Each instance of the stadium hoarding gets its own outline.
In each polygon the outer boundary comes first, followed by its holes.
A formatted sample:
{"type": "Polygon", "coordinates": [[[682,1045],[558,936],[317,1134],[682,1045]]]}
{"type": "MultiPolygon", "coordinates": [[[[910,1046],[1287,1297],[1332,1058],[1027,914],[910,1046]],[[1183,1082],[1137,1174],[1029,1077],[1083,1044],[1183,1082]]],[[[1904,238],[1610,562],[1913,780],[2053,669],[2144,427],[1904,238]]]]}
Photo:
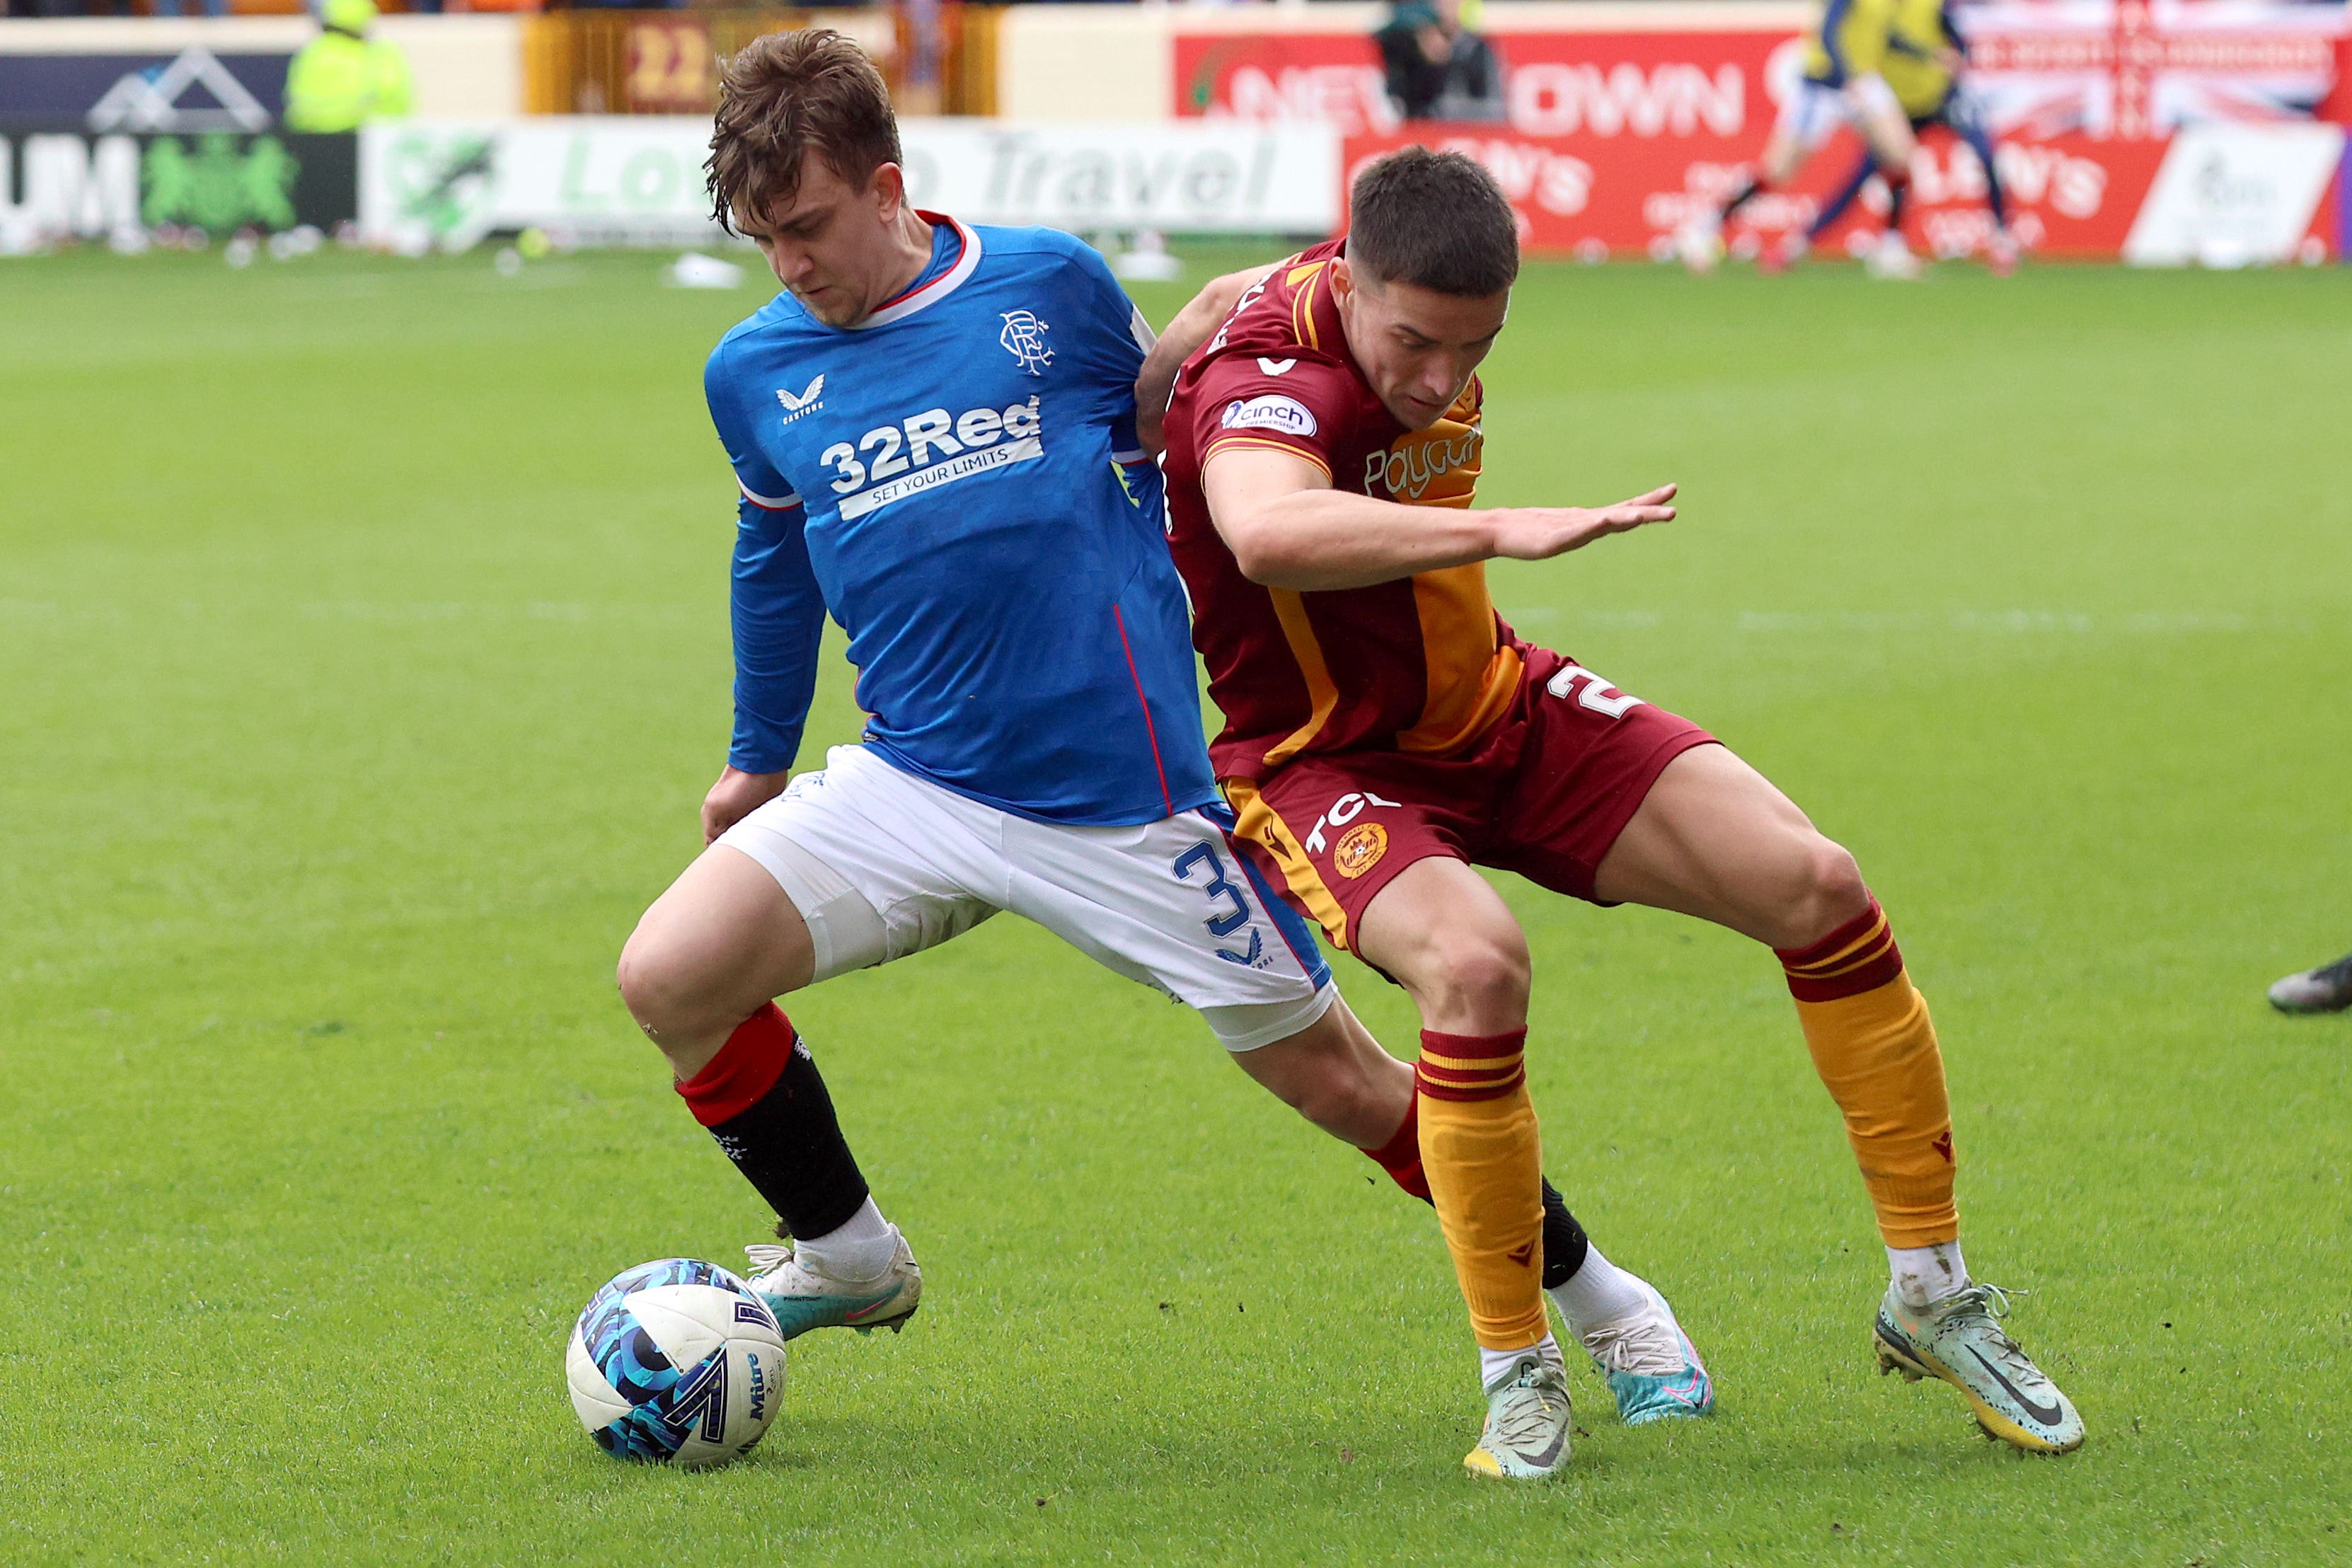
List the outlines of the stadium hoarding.
{"type": "Polygon", "coordinates": [[[97,132],[253,132],[271,128],[283,97],[292,50],[215,49],[194,45],[177,50],[127,52],[0,52],[0,133],[78,130],[97,132]]]}
{"type": "MultiPolygon", "coordinates": [[[[2331,94],[2348,24],[2346,0],[1979,0],[1953,8],[1968,38],[1972,91],[1993,129],[2009,135],[2160,138],[2185,123],[2306,120],[2331,94]]],[[[1731,7],[1665,2],[1643,8],[1591,5],[1589,21],[1570,23],[1558,7],[1541,7],[1539,26],[1516,26],[1507,6],[1488,12],[1485,34],[1503,64],[1502,122],[1521,135],[1547,136],[1591,129],[1602,135],[1687,136],[1694,125],[1760,141],[1800,69],[1801,24],[1778,5],[1731,7]]],[[[1318,120],[1350,134],[1397,129],[1373,43],[1362,28],[1185,29],[1172,34],[1174,116],[1262,121],[1318,120]]]]}
{"type": "MultiPolygon", "coordinates": [[[[1023,124],[995,121],[909,119],[900,124],[913,199],[976,222],[1048,225],[1077,231],[1153,228],[1171,233],[1325,234],[1338,223],[1341,178],[1339,141],[1326,127],[1306,126],[1023,124]]],[[[583,243],[693,244],[716,239],[702,176],[711,128],[707,117],[551,117],[515,121],[402,121],[362,132],[359,205],[362,233],[376,243],[462,248],[490,232],[541,226],[583,243]]]]}
{"type": "MultiPolygon", "coordinates": [[[[1208,121],[1330,124],[1347,136],[1346,168],[1407,140],[1459,147],[1486,161],[1511,194],[1530,247],[1551,252],[1660,254],[1698,203],[1720,201],[1756,157],[1801,71],[1801,41],[1778,7],[1752,12],[1665,4],[1650,26],[1620,6],[1594,5],[1591,25],[1573,24],[1548,6],[1540,28],[1516,29],[1498,7],[1486,32],[1505,64],[1499,119],[1493,123],[1400,127],[1370,40],[1360,31],[1180,29],[1173,38],[1177,116],[1208,121]]],[[[2118,257],[2180,129],[2215,122],[2298,126],[2335,90],[2347,6],[2337,0],[2000,0],[1960,8],[1976,63],[1969,89],[2002,142],[1996,168],[2018,211],[2016,232],[2030,250],[2087,257],[2118,257]]],[[[1919,235],[1935,252],[1965,255],[1990,237],[1981,162],[1957,139],[1931,131],[1913,169],[1919,235]]],[[[1741,226],[1760,239],[1807,223],[1860,159],[1859,145],[1843,135],[1815,159],[1795,189],[1752,203],[1741,226]]],[[[2299,233],[2334,249],[2336,237],[2315,209],[2299,233]]],[[[2201,221],[2217,234],[2228,223],[2209,212],[2201,221]]]]}
{"type": "MultiPolygon", "coordinates": [[[[2333,186],[2346,141],[2341,127],[2305,123],[2266,126],[2196,126],[2162,140],[2095,139],[2077,132],[2037,140],[2004,139],[1996,147],[1996,168],[2009,203],[2012,233],[2032,252],[2054,257],[2125,259],[2141,265],[2242,266],[2345,255],[2333,186]]],[[[1516,137],[1493,126],[1427,126],[1345,139],[1348,178],[1376,156],[1411,142],[1465,152],[1495,173],[1520,221],[1522,241],[1532,253],[1600,258],[1633,252],[1665,259],[1676,231],[1702,206],[1720,203],[1736,186],[1746,160],[1727,147],[1713,158],[1635,143],[1595,148],[1588,139],[1516,137]]],[[[1948,258],[1975,254],[1990,236],[1984,166],[1968,145],[1938,130],[1925,138],[1913,163],[1909,230],[1931,254],[1948,258]]],[[[1751,201],[1742,226],[1764,237],[1807,226],[1830,194],[1863,160],[1860,143],[1842,133],[1790,188],[1751,201]]],[[[1885,206],[1874,183],[1832,243],[1885,206]]]]}
{"type": "Polygon", "coordinates": [[[52,240],[111,238],[169,226],[200,228],[216,236],[248,228],[275,233],[308,225],[327,231],[357,219],[359,153],[357,136],[212,131],[192,135],[53,132],[18,137],[0,136],[0,238],[17,246],[52,240]]]}
{"type": "Polygon", "coordinates": [[[2324,244],[2336,227],[2327,209],[2346,155],[2346,132],[2338,125],[2314,122],[2297,125],[2196,124],[2180,131],[2168,143],[2166,157],[2122,247],[2123,258],[2135,264],[2231,267],[2286,259],[2315,240],[2324,244]]]}

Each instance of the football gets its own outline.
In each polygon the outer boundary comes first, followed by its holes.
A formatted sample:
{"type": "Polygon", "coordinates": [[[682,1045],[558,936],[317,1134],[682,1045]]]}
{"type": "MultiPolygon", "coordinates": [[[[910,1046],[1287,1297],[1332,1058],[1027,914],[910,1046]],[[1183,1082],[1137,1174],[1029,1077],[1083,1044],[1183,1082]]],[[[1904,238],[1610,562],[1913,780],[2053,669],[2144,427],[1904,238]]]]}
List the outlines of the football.
{"type": "Polygon", "coordinates": [[[692,1259],[667,1259],[630,1268],[595,1292],[580,1316],[567,1350],[566,1374],[572,1405],[583,1426],[602,1450],[618,1459],[706,1468],[729,1462],[754,1447],[775,1417],[784,1385],[785,1346],[772,1312],[741,1279],[722,1267],[692,1259]]]}

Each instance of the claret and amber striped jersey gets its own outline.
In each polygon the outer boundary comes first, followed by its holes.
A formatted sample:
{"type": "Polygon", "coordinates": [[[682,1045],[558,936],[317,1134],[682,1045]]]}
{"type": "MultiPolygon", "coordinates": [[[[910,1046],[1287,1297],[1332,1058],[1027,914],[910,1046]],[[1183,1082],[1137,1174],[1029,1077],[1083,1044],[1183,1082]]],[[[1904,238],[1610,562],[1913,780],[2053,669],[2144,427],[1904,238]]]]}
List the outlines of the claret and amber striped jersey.
{"type": "Polygon", "coordinates": [[[1426,430],[1408,431],[1381,402],[1350,358],[1328,282],[1343,241],[1332,240],[1293,257],[1244,299],[1220,331],[1181,368],[1166,423],[1171,545],[1194,605],[1194,642],[1208,667],[1211,694],[1227,721],[1210,751],[1221,778],[1265,778],[1295,756],[1364,748],[1445,756],[1469,748],[1494,727],[1510,703],[1522,668],[1518,643],[1494,611],[1482,565],[1473,563],[1362,588],[1312,593],[1265,587],[1246,579],[1209,517],[1200,476],[1219,452],[1265,447],[1294,454],[1324,469],[1337,489],[1406,504],[1467,508],[1481,468],[1480,386],[1475,378],[1444,419],[1426,430]]]}

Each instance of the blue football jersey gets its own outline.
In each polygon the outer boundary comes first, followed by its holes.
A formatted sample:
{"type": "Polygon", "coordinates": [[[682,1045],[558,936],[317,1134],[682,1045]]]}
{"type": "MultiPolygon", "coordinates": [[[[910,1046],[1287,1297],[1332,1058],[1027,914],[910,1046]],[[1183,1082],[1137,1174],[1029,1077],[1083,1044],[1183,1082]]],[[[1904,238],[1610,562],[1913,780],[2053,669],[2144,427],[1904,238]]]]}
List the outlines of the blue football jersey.
{"type": "Polygon", "coordinates": [[[732,601],[738,672],[732,765],[751,773],[785,770],[798,752],[826,612],[846,630],[868,744],[891,763],[982,802],[1043,821],[1099,825],[1150,822],[1217,799],[1202,730],[1185,599],[1164,538],[1161,479],[1136,440],[1132,388],[1152,334],[1093,248],[1056,230],[970,226],[926,213],[935,230],[933,260],[909,289],[850,329],[824,325],[786,292],[728,334],[708,361],[706,396],[741,489],[732,601]]]}

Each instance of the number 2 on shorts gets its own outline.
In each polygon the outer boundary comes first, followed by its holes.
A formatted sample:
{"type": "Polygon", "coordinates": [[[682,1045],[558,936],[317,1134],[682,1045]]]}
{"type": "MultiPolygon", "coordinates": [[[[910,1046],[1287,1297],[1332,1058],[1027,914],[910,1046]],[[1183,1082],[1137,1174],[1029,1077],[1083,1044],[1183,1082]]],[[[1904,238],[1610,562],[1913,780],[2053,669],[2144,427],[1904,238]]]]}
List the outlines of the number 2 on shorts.
{"type": "Polygon", "coordinates": [[[1555,673],[1546,684],[1547,692],[1565,700],[1573,690],[1580,706],[1613,719],[1620,718],[1633,708],[1643,705],[1643,700],[1618,690],[1594,673],[1578,665],[1569,664],[1555,673]],[[1581,689],[1575,689],[1580,680],[1581,689]]]}

